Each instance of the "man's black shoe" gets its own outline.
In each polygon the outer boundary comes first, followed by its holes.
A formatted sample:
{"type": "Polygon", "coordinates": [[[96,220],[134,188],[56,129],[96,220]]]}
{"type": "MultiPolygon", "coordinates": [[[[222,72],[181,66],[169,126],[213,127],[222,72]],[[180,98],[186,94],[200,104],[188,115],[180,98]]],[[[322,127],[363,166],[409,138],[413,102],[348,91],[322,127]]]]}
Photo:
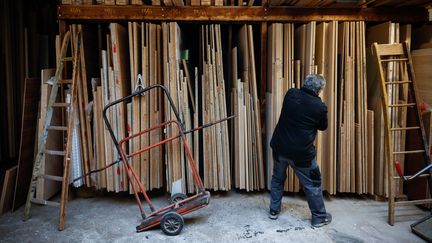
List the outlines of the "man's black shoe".
{"type": "Polygon", "coordinates": [[[318,228],[323,226],[326,225],[330,224],[332,220],[332,215],[329,213],[327,213],[326,218],[322,219],[314,220],[312,220],[312,226],[318,228]]]}
{"type": "Polygon", "coordinates": [[[276,220],[278,218],[279,212],[272,210],[270,210],[269,214],[269,218],[273,220],[276,220]]]}

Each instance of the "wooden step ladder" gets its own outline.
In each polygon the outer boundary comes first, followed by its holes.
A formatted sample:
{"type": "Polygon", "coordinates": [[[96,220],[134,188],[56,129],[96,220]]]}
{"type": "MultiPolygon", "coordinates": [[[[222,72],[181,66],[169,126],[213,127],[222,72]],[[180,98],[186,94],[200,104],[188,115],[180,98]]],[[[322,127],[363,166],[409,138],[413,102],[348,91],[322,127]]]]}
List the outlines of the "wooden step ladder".
{"type": "MultiPolygon", "coordinates": [[[[431,163],[423,122],[421,116],[415,83],[415,79],[411,56],[407,42],[403,43],[391,44],[380,44],[374,43],[372,46],[376,67],[380,81],[381,96],[384,119],[385,145],[385,149],[387,157],[388,181],[388,221],[390,225],[394,225],[395,217],[395,206],[418,205],[432,203],[432,199],[415,200],[407,201],[401,201],[395,202],[395,180],[399,179],[406,181],[419,177],[428,177],[428,181],[432,197],[432,172],[431,163]],[[403,151],[396,151],[393,142],[393,136],[396,131],[407,131],[411,130],[417,130],[421,141],[421,147],[415,150],[403,151]],[[404,176],[398,162],[394,158],[398,156],[404,156],[408,154],[422,154],[425,162],[425,168],[414,176],[404,176]],[[390,118],[390,113],[395,110],[403,108],[412,109],[415,115],[415,126],[407,127],[393,127],[390,118]],[[389,96],[396,95],[392,92],[388,92],[388,87],[395,87],[401,85],[408,86],[408,101],[401,103],[389,102],[389,96]],[[390,66],[387,65],[393,65],[399,67],[403,70],[406,70],[405,80],[395,81],[389,79],[388,75],[383,71],[390,66]],[[394,177],[394,166],[396,167],[399,177],[394,177]]],[[[396,97],[390,97],[391,102],[394,98],[396,97]]]]}
{"type": "Polygon", "coordinates": [[[79,65],[80,37],[80,33],[77,34],[78,38],[73,40],[69,30],[63,37],[60,53],[57,62],[57,68],[54,76],[52,80],[52,87],[47,108],[45,122],[43,129],[38,142],[38,151],[36,155],[33,167],[32,177],[24,210],[24,220],[27,220],[30,216],[31,203],[40,204],[50,206],[60,207],[58,230],[63,230],[65,223],[65,209],[68,199],[69,177],[69,166],[71,158],[72,139],[72,135],[74,120],[74,110],[76,106],[76,85],[79,65]],[[39,177],[48,180],[62,182],[60,202],[44,200],[35,198],[36,185],[39,177]],[[42,159],[44,155],[59,156],[63,156],[63,176],[46,175],[40,173],[42,159]],[[47,139],[51,131],[62,131],[66,137],[63,151],[46,150],[46,145],[47,139]],[[54,109],[67,109],[68,117],[65,125],[59,126],[51,125],[54,109]],[[70,85],[70,97],[69,102],[57,102],[57,98],[60,94],[59,90],[67,85],[70,85]],[[72,62],[72,77],[69,79],[63,79],[64,75],[63,71],[66,67],[66,62],[72,62]],[[70,50],[72,57],[67,57],[68,50],[70,50]]]}

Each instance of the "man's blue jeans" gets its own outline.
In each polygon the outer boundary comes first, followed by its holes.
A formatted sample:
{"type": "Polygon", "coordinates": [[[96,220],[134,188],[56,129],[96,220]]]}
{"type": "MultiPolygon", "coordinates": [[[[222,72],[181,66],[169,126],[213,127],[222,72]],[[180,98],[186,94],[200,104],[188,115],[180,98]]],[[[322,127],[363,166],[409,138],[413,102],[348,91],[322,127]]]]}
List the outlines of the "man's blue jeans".
{"type": "Polygon", "coordinates": [[[270,210],[280,212],[281,208],[281,202],[284,189],[284,185],[287,175],[286,169],[288,165],[292,167],[303,187],[312,216],[312,222],[326,218],[326,210],[324,204],[321,183],[321,175],[317,163],[315,159],[309,162],[305,162],[297,163],[275,152],[273,152],[274,165],[271,183],[271,197],[270,210]]]}

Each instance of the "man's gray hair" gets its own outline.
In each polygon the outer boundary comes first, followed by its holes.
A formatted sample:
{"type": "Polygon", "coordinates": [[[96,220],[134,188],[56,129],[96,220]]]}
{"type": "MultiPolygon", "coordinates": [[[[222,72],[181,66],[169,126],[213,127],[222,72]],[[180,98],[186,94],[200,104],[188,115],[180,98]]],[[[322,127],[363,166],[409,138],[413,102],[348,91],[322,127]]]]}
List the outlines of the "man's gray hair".
{"type": "Polygon", "coordinates": [[[309,74],[311,75],[307,75],[304,81],[303,87],[311,90],[317,93],[322,89],[324,89],[326,82],[323,76],[319,74],[309,74]]]}

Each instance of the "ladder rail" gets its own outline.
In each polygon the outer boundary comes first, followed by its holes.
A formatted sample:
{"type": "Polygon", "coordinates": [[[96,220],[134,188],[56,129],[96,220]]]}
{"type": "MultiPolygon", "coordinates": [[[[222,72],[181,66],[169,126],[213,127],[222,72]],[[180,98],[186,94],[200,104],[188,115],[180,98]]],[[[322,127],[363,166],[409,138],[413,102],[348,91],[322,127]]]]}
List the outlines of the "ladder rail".
{"type": "Polygon", "coordinates": [[[37,179],[39,175],[40,171],[40,166],[42,159],[44,153],[46,149],[46,143],[48,136],[48,129],[51,123],[52,118],[54,109],[53,104],[55,103],[58,93],[59,86],[58,82],[62,77],[64,64],[61,60],[61,58],[65,57],[69,45],[71,41],[71,33],[67,32],[62,42],[62,45],[60,53],[60,58],[57,62],[57,67],[53,83],[48,105],[45,122],[42,133],[39,139],[38,144],[38,151],[34,162],[32,176],[30,184],[24,211],[24,220],[28,219],[30,214],[31,200],[35,194],[37,179]]]}
{"type": "MultiPolygon", "coordinates": [[[[393,155],[392,150],[393,146],[391,138],[390,127],[390,120],[387,108],[389,107],[388,101],[387,88],[385,82],[385,78],[383,69],[381,63],[381,59],[380,50],[377,43],[373,43],[373,50],[376,56],[375,61],[376,66],[378,70],[378,74],[380,81],[380,85],[382,106],[383,110],[384,122],[385,149],[388,157],[387,157],[389,161],[393,161],[393,155]]],[[[395,210],[394,197],[394,183],[388,183],[389,190],[388,193],[389,198],[388,203],[389,208],[388,213],[389,224],[394,225],[394,214],[395,210]]],[[[393,171],[393,166],[387,166],[388,172],[388,178],[394,178],[393,171]]]]}
{"type": "MultiPolygon", "coordinates": [[[[59,224],[58,229],[63,230],[65,225],[66,211],[66,206],[68,194],[69,186],[69,164],[71,160],[72,140],[73,127],[74,123],[75,110],[77,107],[77,93],[78,89],[77,89],[76,85],[72,85],[69,116],[68,118],[67,139],[65,151],[63,180],[62,184],[60,204],[59,219],[59,224]]],[[[80,65],[80,56],[81,36],[81,32],[77,32],[78,37],[76,46],[74,50],[74,62],[72,73],[72,77],[73,83],[76,83],[78,79],[78,65],[80,65]]]]}

